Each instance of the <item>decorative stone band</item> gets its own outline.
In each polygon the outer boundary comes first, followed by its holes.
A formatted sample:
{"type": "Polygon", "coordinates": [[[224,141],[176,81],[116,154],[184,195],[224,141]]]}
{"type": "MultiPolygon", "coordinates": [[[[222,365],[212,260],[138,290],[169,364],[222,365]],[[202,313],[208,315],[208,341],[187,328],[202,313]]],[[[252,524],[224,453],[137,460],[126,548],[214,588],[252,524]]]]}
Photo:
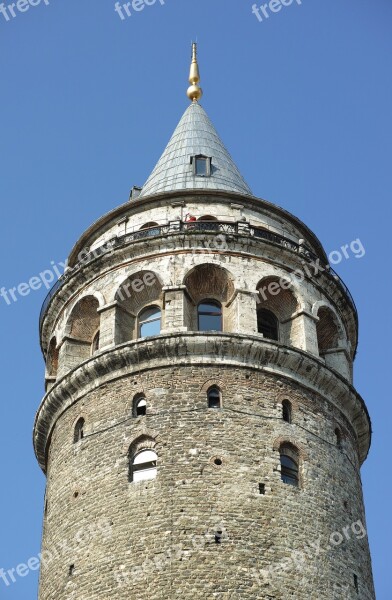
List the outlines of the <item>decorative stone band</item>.
{"type": "MultiPolygon", "coordinates": [[[[142,261],[152,261],[163,256],[180,257],[190,253],[206,256],[206,250],[200,247],[199,231],[186,234],[186,244],[184,248],[184,234],[180,232],[171,234],[171,245],[168,246],[168,240],[161,236],[152,237],[146,245],[144,238],[130,245],[120,244],[114,248],[113,254],[103,254],[74,270],[68,275],[58,281],[45,300],[41,311],[40,322],[40,342],[45,357],[51,333],[54,329],[63,309],[76,298],[86,286],[96,285],[107,276],[125,267],[135,267],[142,261]]],[[[270,251],[274,253],[273,259],[267,257],[264,249],[254,237],[251,242],[242,236],[234,236],[226,239],[229,247],[223,251],[213,248],[208,250],[208,256],[233,256],[257,259],[263,262],[272,262],[277,265],[283,262],[289,273],[302,267],[301,258],[304,256],[286,246],[281,246],[268,242],[270,251]]],[[[344,292],[342,285],[338,285],[331,269],[321,271],[311,280],[313,285],[337,307],[345,323],[349,338],[353,343],[353,352],[356,348],[358,321],[355,305],[348,301],[349,297],[344,292]]]]}
{"type": "Polygon", "coordinates": [[[192,365],[241,367],[255,369],[293,381],[310,391],[321,395],[326,401],[335,405],[352,425],[357,436],[360,464],[365,460],[370,447],[371,435],[371,424],[369,415],[363,400],[353,387],[338,373],[327,367],[320,359],[298,349],[255,336],[226,333],[211,333],[187,332],[179,334],[173,333],[128,342],[96,354],[68,373],[53,386],[43,399],[36,416],[33,435],[35,452],[39,463],[45,473],[46,467],[46,456],[48,443],[57,419],[72,405],[89,392],[115,379],[161,368],[192,365]]]}

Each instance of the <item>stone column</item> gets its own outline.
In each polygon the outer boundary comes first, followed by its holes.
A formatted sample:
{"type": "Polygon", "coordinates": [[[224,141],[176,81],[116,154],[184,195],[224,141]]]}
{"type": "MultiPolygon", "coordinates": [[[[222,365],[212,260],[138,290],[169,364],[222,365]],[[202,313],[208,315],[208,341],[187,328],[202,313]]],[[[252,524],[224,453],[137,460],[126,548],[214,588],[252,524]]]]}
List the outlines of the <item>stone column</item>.
{"type": "Polygon", "coordinates": [[[188,327],[185,325],[186,317],[186,299],[185,295],[186,285],[179,285],[177,286],[166,286],[162,288],[164,295],[164,322],[162,328],[161,333],[171,332],[176,331],[176,332],[187,331],[188,327]]]}

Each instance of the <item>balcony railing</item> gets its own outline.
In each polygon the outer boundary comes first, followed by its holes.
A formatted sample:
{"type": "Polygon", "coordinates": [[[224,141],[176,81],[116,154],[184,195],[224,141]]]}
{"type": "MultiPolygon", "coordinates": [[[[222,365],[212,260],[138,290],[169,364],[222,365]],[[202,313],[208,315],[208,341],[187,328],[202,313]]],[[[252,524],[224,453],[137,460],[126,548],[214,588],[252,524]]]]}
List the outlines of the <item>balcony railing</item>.
{"type": "MultiPolygon", "coordinates": [[[[172,234],[185,233],[196,234],[200,233],[244,236],[258,240],[263,240],[288,249],[302,255],[304,259],[310,262],[317,261],[318,257],[304,245],[263,228],[255,227],[244,221],[233,222],[217,221],[185,221],[176,220],[163,225],[157,225],[116,237],[89,253],[83,255],[83,261],[68,269],[53,286],[47,295],[41,308],[39,325],[41,330],[46,311],[52,299],[59,289],[76,273],[84,266],[99,256],[103,255],[116,248],[145,239],[172,234]]],[[[320,263],[324,271],[334,280],[351,301],[356,317],[357,315],[356,306],[349,290],[340,277],[329,265],[320,263]]]]}

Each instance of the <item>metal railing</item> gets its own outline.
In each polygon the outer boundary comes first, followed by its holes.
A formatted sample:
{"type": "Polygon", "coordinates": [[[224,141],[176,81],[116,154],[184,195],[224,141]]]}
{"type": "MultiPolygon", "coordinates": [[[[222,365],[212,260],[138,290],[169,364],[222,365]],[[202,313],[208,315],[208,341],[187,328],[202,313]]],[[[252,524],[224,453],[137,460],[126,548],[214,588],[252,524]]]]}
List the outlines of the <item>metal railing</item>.
{"type": "MultiPolygon", "coordinates": [[[[49,304],[58,291],[72,276],[97,257],[102,256],[116,248],[141,240],[147,240],[154,237],[180,233],[210,233],[243,236],[259,240],[263,240],[301,254],[304,259],[310,262],[319,260],[317,256],[303,244],[298,243],[277,233],[261,228],[255,227],[244,221],[231,222],[221,221],[185,221],[176,220],[163,225],[157,225],[144,229],[132,232],[112,239],[89,253],[83,255],[83,259],[72,268],[68,268],[53,286],[44,300],[40,313],[39,325],[41,331],[44,318],[49,304]]],[[[332,278],[349,298],[357,315],[355,303],[349,290],[340,277],[330,266],[319,262],[326,274],[332,278]]]]}

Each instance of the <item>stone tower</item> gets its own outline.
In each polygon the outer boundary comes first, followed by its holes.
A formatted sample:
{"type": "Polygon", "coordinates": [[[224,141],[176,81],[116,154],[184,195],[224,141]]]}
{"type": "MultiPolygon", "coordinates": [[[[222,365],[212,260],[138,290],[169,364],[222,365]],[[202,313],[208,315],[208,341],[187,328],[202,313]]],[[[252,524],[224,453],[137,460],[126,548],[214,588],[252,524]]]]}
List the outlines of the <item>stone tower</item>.
{"type": "Polygon", "coordinates": [[[41,345],[46,359],[46,394],[35,418],[34,443],[37,460],[47,475],[39,600],[178,600],[182,599],[301,600],[375,600],[359,469],[369,450],[371,427],[366,405],[352,385],[352,368],[357,345],[357,310],[348,289],[327,264],[327,257],[318,239],[301,221],[283,209],[253,195],[200,104],[199,68],[194,47],[188,95],[192,100],[144,188],[133,188],[129,201],[98,220],[82,236],[70,254],[67,270],[45,301],[40,320],[41,345]]]}

